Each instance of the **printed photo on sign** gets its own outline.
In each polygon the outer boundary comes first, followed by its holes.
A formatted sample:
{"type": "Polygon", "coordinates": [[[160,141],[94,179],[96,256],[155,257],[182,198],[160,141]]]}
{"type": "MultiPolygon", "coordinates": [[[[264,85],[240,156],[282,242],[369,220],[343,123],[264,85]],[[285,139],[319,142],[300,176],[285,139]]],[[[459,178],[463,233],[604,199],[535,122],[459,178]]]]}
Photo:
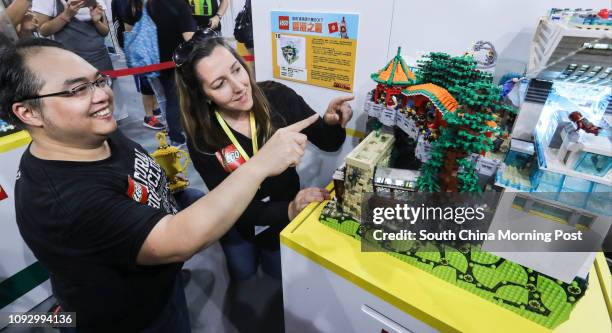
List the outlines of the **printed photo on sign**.
{"type": "Polygon", "coordinates": [[[302,68],[306,68],[306,54],[304,45],[305,41],[303,37],[293,37],[281,35],[279,42],[280,48],[279,66],[289,66],[302,68]]]}
{"type": "Polygon", "coordinates": [[[307,81],[306,61],[305,42],[305,38],[281,35],[278,41],[280,47],[277,48],[277,64],[280,69],[280,75],[287,78],[304,81],[307,81]]]}

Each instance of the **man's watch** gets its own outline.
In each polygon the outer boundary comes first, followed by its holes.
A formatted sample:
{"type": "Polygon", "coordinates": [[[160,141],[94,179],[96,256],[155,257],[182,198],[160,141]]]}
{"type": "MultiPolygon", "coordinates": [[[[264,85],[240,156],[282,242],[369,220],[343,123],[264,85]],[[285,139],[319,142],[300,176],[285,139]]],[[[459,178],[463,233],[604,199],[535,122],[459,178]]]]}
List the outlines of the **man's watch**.
{"type": "Polygon", "coordinates": [[[218,16],[220,20],[222,19],[223,15],[221,15],[218,13],[216,13],[215,16],[218,16]]]}

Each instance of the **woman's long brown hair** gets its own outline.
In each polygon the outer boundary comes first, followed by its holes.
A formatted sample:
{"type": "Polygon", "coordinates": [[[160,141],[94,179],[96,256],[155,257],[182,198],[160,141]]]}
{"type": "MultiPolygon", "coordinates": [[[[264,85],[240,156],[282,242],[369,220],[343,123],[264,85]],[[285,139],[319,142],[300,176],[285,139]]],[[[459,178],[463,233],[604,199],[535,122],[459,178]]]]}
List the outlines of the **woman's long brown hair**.
{"type": "Polygon", "coordinates": [[[195,149],[201,152],[212,153],[230,144],[228,137],[218,125],[214,113],[216,107],[210,98],[204,93],[202,80],[197,74],[195,67],[198,61],[210,55],[216,47],[224,47],[232,54],[248,73],[252,91],[253,103],[252,111],[256,121],[257,133],[263,133],[263,140],[262,145],[271,137],[274,131],[270,115],[270,107],[266,97],[255,81],[253,76],[242,57],[221,38],[209,38],[195,45],[188,58],[181,66],[176,69],[176,78],[179,95],[182,125],[195,149]]]}

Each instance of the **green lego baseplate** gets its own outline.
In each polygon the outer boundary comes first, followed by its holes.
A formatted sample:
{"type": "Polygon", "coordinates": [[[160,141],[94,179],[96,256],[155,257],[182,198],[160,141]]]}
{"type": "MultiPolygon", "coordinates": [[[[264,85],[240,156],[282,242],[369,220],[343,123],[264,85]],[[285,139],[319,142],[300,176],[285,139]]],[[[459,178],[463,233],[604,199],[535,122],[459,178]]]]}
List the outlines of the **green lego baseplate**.
{"type": "MultiPolygon", "coordinates": [[[[429,242],[409,241],[388,241],[382,245],[385,252],[398,259],[520,315],[547,328],[554,328],[568,319],[575,304],[583,297],[587,287],[587,281],[579,278],[568,284],[484,251],[474,246],[461,245],[456,247],[429,242]]],[[[329,201],[323,209],[318,221],[329,227],[358,240],[364,238],[371,239],[371,234],[349,215],[339,212],[335,201],[329,201]]],[[[369,241],[368,246],[378,246],[369,241]]]]}

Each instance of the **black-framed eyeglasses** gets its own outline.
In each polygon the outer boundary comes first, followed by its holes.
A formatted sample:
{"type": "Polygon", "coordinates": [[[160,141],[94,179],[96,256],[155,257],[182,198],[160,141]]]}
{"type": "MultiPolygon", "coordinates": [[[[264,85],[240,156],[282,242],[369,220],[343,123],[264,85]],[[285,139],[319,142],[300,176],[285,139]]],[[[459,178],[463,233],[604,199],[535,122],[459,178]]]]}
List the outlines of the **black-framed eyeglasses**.
{"type": "Polygon", "coordinates": [[[194,34],[191,39],[180,44],[175,50],[173,54],[173,60],[175,63],[177,68],[183,65],[187,60],[194,46],[198,43],[210,38],[214,38],[221,37],[217,31],[210,28],[206,28],[204,29],[198,29],[194,34]]]}
{"type": "Polygon", "coordinates": [[[57,96],[72,97],[77,97],[84,96],[95,90],[95,87],[101,88],[110,87],[112,84],[112,80],[109,76],[105,75],[101,75],[93,81],[80,84],[68,90],[48,94],[40,95],[29,96],[15,101],[15,102],[22,102],[28,100],[57,96]]]}

